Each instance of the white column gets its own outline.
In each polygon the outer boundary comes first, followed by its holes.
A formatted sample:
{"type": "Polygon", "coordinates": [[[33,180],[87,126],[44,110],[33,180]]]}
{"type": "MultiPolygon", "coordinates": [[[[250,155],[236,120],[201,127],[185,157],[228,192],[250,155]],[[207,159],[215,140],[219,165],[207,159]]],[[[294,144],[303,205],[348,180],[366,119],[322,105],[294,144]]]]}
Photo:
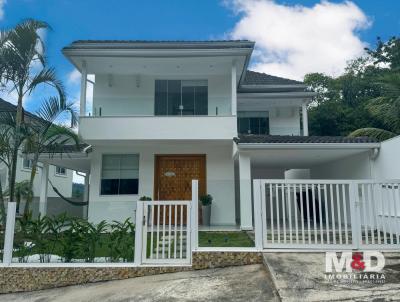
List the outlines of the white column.
{"type": "Polygon", "coordinates": [[[40,195],[39,204],[39,212],[42,216],[46,215],[47,209],[48,186],[49,167],[49,163],[43,163],[41,179],[40,195]]]}
{"type": "Polygon", "coordinates": [[[303,136],[307,136],[309,135],[308,130],[308,118],[307,107],[307,103],[305,102],[303,102],[302,107],[302,114],[303,132],[303,136]]]}
{"type": "Polygon", "coordinates": [[[243,230],[253,230],[252,215],[252,202],[251,197],[252,199],[251,188],[251,164],[250,155],[243,153],[239,153],[239,175],[240,197],[240,218],[241,224],[240,228],[243,230]]]}
{"type": "Polygon", "coordinates": [[[85,116],[86,114],[86,99],[87,81],[87,73],[86,62],[84,61],[82,62],[81,77],[81,85],[80,104],[80,116],[85,116]]]}
{"type": "MultiPolygon", "coordinates": [[[[84,189],[83,200],[84,202],[88,202],[89,200],[89,180],[90,174],[87,172],[84,178],[84,189]]],[[[87,205],[84,210],[84,215],[86,215],[85,219],[86,218],[88,218],[88,212],[89,206],[87,205]]]]}
{"type": "Polygon", "coordinates": [[[231,81],[231,90],[232,88],[231,96],[232,94],[231,112],[233,116],[236,116],[237,112],[237,83],[236,85],[237,72],[236,61],[234,61],[232,62],[231,81]]]}
{"type": "Polygon", "coordinates": [[[89,173],[86,173],[84,179],[84,190],[83,201],[86,202],[88,201],[89,197],[89,173]]]}

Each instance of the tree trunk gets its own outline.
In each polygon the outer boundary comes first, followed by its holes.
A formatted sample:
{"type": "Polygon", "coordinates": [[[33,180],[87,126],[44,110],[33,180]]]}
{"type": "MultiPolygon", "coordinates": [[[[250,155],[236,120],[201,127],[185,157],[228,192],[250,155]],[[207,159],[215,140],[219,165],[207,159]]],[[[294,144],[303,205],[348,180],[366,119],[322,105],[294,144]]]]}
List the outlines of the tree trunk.
{"type": "Polygon", "coordinates": [[[33,197],[33,185],[35,176],[36,176],[39,153],[36,152],[34,155],[33,161],[32,162],[32,166],[29,184],[29,190],[25,205],[24,211],[24,215],[28,215],[30,210],[30,204],[32,203],[33,197]]]}
{"type": "Polygon", "coordinates": [[[22,93],[23,89],[23,87],[19,87],[22,88],[19,91],[17,108],[16,117],[16,127],[15,131],[13,151],[12,155],[11,172],[9,187],[10,195],[10,201],[13,202],[15,197],[15,193],[16,171],[18,157],[18,154],[20,142],[22,118],[22,109],[23,111],[22,103],[23,97],[22,93]]]}

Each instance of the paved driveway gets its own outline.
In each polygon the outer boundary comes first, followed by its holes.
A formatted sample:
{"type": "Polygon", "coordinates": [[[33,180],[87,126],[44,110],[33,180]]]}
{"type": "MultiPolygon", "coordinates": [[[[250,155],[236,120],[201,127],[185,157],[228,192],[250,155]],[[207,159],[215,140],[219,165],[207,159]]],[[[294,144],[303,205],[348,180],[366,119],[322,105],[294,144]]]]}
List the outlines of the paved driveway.
{"type": "Polygon", "coordinates": [[[378,302],[389,301],[400,301],[400,253],[384,253],[386,262],[385,267],[382,272],[385,276],[384,283],[376,283],[361,279],[361,280],[344,279],[339,282],[334,282],[326,279],[325,270],[325,253],[265,253],[264,258],[270,272],[272,279],[282,301],[293,302],[305,301],[309,302],[314,301],[354,301],[361,302],[374,301],[378,302]]]}
{"type": "Polygon", "coordinates": [[[57,301],[61,302],[97,301],[95,302],[116,301],[230,301],[278,301],[272,289],[268,273],[263,265],[250,265],[246,266],[177,273],[152,276],[76,286],[26,293],[0,295],[0,301],[17,302],[24,302],[28,301],[37,302],[57,301]]]}

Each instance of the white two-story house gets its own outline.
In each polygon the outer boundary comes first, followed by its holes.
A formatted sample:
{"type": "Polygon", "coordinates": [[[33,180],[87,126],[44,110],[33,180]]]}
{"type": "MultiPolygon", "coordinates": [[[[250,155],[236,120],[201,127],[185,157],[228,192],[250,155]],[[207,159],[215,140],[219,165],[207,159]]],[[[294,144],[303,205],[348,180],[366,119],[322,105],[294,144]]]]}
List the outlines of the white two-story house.
{"type": "Polygon", "coordinates": [[[251,179],[256,178],[273,179],[323,177],[327,178],[358,177],[357,173],[363,173],[363,177],[369,178],[368,165],[372,150],[380,146],[367,138],[308,137],[307,107],[314,95],[303,83],[248,70],[255,42],[249,41],[75,41],[63,49],[64,55],[82,75],[81,86],[79,134],[86,145],[79,151],[63,157],[42,157],[41,161],[57,164],[86,173],[86,195],[89,201],[88,219],[97,222],[101,220],[123,220],[134,215],[137,200],[142,196],[148,196],[155,200],[190,200],[192,179],[199,179],[199,195],[211,194],[213,198],[211,221],[213,225],[238,226],[242,229],[251,229],[253,224],[251,179]],[[87,85],[93,85],[93,103],[87,101],[87,85]],[[326,170],[325,165],[334,165],[340,159],[343,167],[326,170]]]}

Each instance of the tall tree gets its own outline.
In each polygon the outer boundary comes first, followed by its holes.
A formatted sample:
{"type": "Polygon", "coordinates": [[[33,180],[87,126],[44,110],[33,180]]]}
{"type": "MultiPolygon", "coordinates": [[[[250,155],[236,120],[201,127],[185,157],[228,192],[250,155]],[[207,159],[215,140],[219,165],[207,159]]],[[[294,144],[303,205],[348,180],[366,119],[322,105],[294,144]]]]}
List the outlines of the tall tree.
{"type": "Polygon", "coordinates": [[[24,97],[31,94],[39,85],[46,84],[53,86],[57,90],[61,102],[65,102],[65,97],[64,88],[61,82],[57,79],[54,69],[48,67],[45,55],[45,46],[39,32],[50,29],[48,24],[44,22],[31,19],[28,19],[16,25],[15,28],[0,31],[0,80],[3,87],[9,87],[9,91],[15,91],[17,98],[16,126],[13,146],[10,182],[10,200],[14,202],[16,167],[18,154],[23,138],[21,134],[21,129],[23,118],[23,101],[24,97]]]}

